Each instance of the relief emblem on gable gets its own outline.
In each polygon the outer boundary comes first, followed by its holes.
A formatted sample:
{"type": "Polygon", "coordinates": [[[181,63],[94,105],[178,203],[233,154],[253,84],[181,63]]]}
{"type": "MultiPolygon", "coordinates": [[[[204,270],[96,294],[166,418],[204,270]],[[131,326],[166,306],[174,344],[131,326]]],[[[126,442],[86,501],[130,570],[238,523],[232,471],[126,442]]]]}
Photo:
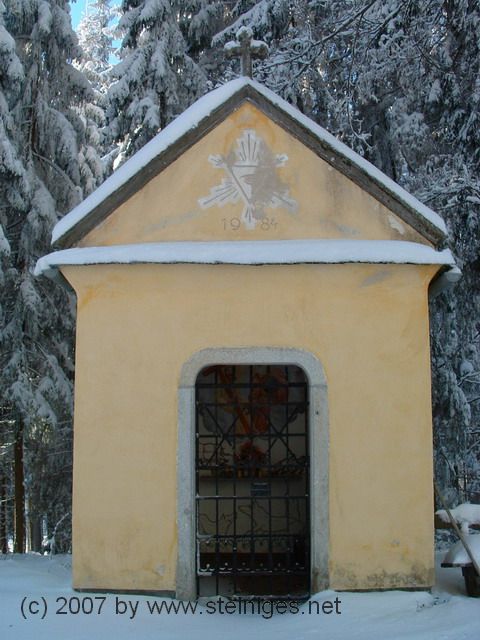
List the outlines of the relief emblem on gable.
{"type": "Polygon", "coordinates": [[[198,204],[203,209],[215,206],[221,207],[228,203],[243,202],[243,209],[240,218],[231,218],[230,224],[238,229],[242,224],[246,229],[254,229],[258,223],[276,226],[275,219],[267,217],[266,208],[282,208],[292,215],[297,213],[298,203],[289,194],[289,188],[279,175],[278,168],[285,166],[288,161],[288,156],[284,154],[276,154],[270,150],[263,139],[253,129],[245,129],[233,148],[225,155],[209,155],[209,161],[214,167],[224,171],[224,177],[220,184],[212,187],[208,196],[199,199],[198,204]]]}

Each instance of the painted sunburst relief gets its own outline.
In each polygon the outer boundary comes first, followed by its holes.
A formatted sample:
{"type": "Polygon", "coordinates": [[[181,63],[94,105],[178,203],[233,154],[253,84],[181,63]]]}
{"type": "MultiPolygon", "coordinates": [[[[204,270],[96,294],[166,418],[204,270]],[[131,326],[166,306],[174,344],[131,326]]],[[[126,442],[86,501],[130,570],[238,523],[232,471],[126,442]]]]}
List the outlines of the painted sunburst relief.
{"type": "Polygon", "coordinates": [[[224,171],[225,176],[220,184],[212,188],[208,196],[199,200],[199,205],[203,208],[208,208],[214,206],[223,206],[228,203],[235,203],[242,201],[244,206],[241,216],[241,221],[247,229],[254,229],[257,223],[266,217],[265,209],[269,207],[276,208],[283,208],[292,213],[297,212],[297,203],[289,194],[289,188],[278,175],[277,169],[284,166],[288,160],[287,154],[274,154],[267,146],[263,139],[253,130],[243,130],[242,136],[236,140],[236,147],[231,149],[227,155],[209,155],[209,162],[215,167],[224,171]]]}

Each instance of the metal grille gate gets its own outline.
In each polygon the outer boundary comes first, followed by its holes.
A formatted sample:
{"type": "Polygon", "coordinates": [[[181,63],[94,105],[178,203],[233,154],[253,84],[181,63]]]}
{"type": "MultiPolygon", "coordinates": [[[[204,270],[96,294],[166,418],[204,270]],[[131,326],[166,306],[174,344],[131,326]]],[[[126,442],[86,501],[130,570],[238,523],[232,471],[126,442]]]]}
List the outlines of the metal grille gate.
{"type": "Polygon", "coordinates": [[[295,598],[309,597],[310,585],[309,459],[308,454],[308,386],[304,372],[297,366],[235,365],[217,365],[200,371],[196,384],[196,567],[198,595],[223,595],[295,598]]]}

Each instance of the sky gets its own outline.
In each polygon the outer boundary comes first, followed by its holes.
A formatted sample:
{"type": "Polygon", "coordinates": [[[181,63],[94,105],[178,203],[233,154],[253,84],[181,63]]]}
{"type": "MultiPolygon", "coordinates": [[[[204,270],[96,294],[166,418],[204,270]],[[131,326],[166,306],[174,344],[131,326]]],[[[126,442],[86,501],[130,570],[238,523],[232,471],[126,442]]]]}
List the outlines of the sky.
{"type": "Polygon", "coordinates": [[[86,8],[87,0],[78,0],[75,2],[70,2],[72,19],[72,23],[75,30],[84,13],[86,8]]]}

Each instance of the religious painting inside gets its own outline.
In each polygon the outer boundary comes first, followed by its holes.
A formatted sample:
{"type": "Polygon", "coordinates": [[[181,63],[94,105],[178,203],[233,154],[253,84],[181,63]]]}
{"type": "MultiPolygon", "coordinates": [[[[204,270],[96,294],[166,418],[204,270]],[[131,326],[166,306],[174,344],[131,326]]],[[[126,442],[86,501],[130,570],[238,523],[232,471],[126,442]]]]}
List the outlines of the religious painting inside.
{"type": "Polygon", "coordinates": [[[196,390],[196,531],[197,591],[200,596],[236,594],[306,598],[310,592],[309,482],[308,427],[307,421],[308,389],[305,373],[297,366],[237,365],[221,365],[204,368],[197,377],[196,390]]]}

